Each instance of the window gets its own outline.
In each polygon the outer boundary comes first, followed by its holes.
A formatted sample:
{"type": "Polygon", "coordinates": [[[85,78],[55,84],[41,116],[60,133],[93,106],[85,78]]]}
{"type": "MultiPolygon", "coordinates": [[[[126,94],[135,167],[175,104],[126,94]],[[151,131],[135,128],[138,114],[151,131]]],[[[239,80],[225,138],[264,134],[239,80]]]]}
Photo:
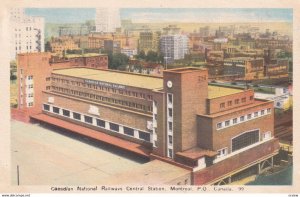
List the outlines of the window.
{"type": "Polygon", "coordinates": [[[148,133],[144,133],[146,132],[139,131],[139,139],[142,139],[146,141],[150,141],[150,134],[148,133]]]}
{"type": "Polygon", "coordinates": [[[168,101],[171,105],[173,101],[173,97],[172,94],[168,94],[168,101]]]}
{"type": "Polygon", "coordinates": [[[134,136],[134,129],[126,127],[124,127],[124,134],[131,136],[134,136]]]}
{"type": "Polygon", "coordinates": [[[234,118],[233,120],[233,124],[237,124],[237,118],[234,118]]]}
{"type": "Polygon", "coordinates": [[[229,126],[230,125],[230,121],[228,120],[226,121],[225,122],[225,126],[229,126]]]}
{"type": "Polygon", "coordinates": [[[81,114],[74,112],[73,113],[73,118],[77,120],[81,120],[81,114]]]}
{"type": "Polygon", "coordinates": [[[246,102],[246,98],[245,97],[241,99],[242,104],[243,103],[246,102]]]}
{"type": "Polygon", "coordinates": [[[172,122],[168,122],[169,130],[170,131],[172,132],[173,130],[173,123],[172,122]]]}
{"type": "Polygon", "coordinates": [[[221,157],[226,156],[228,152],[227,149],[228,148],[224,148],[219,150],[218,149],[218,153],[217,158],[221,157]]]}
{"type": "Polygon", "coordinates": [[[227,104],[228,106],[232,106],[232,101],[228,101],[227,104]]]}
{"type": "Polygon", "coordinates": [[[43,105],[44,109],[44,110],[49,111],[50,111],[50,106],[46,104],[43,105]]]}
{"type": "Polygon", "coordinates": [[[254,112],[254,117],[258,117],[258,112],[254,112]]]}
{"type": "Polygon", "coordinates": [[[253,96],[250,96],[250,100],[253,100],[253,96]]]}
{"type": "Polygon", "coordinates": [[[241,122],[244,121],[245,117],[244,119],[244,116],[241,116],[240,119],[241,122]]]}
{"type": "Polygon", "coordinates": [[[261,110],[261,115],[264,115],[265,111],[266,110],[261,110]]]}
{"type": "Polygon", "coordinates": [[[53,107],[53,112],[59,114],[60,108],[56,107],[53,107]]]}
{"type": "Polygon", "coordinates": [[[69,117],[70,117],[70,111],[63,109],[63,115],[69,117]]]}
{"type": "Polygon", "coordinates": [[[218,123],[217,125],[217,129],[223,128],[222,127],[222,123],[218,123]]]}
{"type": "Polygon", "coordinates": [[[97,126],[105,128],[105,121],[98,119],[96,119],[96,122],[97,126]]]}
{"type": "Polygon", "coordinates": [[[271,108],[268,108],[267,111],[267,113],[271,113],[271,108]]]}
{"type": "Polygon", "coordinates": [[[269,131],[264,133],[263,134],[263,140],[266,140],[271,138],[271,132],[269,131]]]}
{"type": "Polygon", "coordinates": [[[252,118],[252,114],[248,114],[247,117],[248,121],[249,120],[252,118]]]}
{"type": "Polygon", "coordinates": [[[224,108],[225,107],[225,103],[220,103],[220,108],[224,108]]]}
{"type": "Polygon", "coordinates": [[[170,108],[168,109],[169,117],[172,117],[173,113],[172,108],[170,108]]]}
{"type": "Polygon", "coordinates": [[[172,158],[173,157],[173,153],[172,149],[168,149],[168,157],[172,158]]]}
{"type": "Polygon", "coordinates": [[[235,104],[239,104],[239,99],[235,99],[235,104]]]}
{"type": "Polygon", "coordinates": [[[169,135],[168,138],[169,144],[172,144],[173,141],[171,140],[173,140],[171,135],[169,135]]]}
{"type": "Polygon", "coordinates": [[[84,120],[87,124],[88,123],[92,124],[92,117],[84,115],[86,116],[84,116],[84,120]]]}
{"type": "Polygon", "coordinates": [[[119,125],[113,123],[109,123],[110,127],[110,129],[114,131],[119,132],[119,125]]]}
{"type": "Polygon", "coordinates": [[[232,139],[232,152],[236,151],[237,150],[241,149],[255,143],[259,141],[259,130],[253,130],[240,135],[232,139]]]}

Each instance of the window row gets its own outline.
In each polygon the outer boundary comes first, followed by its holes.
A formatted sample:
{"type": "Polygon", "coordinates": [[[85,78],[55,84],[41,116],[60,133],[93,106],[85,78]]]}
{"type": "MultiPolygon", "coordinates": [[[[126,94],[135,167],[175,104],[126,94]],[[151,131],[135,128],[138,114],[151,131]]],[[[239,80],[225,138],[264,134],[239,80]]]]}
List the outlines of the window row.
{"type": "MultiPolygon", "coordinates": [[[[241,103],[245,103],[246,101],[246,97],[244,97],[240,99],[236,99],[232,100],[226,102],[228,103],[224,102],[220,103],[220,109],[225,108],[227,103],[227,107],[231,107],[233,104],[237,105],[241,103]]],[[[253,96],[250,96],[249,99],[250,101],[253,100],[253,96]]]]}
{"type": "MultiPolygon", "coordinates": [[[[51,106],[47,104],[43,104],[43,109],[46,111],[55,113],[56,114],[61,115],[61,114],[65,117],[67,117],[76,120],[81,121],[88,124],[93,124],[93,118],[94,120],[96,125],[99,127],[110,130],[116,132],[120,132],[120,127],[123,127],[123,133],[128,136],[135,137],[134,134],[134,129],[129,127],[123,126],[121,126],[115,123],[110,122],[90,116],[82,114],[65,109],[53,106],[51,111],[50,107],[51,106]],[[108,123],[109,127],[110,128],[106,128],[106,122],[108,123]]],[[[150,142],[150,133],[145,132],[141,131],[138,130],[138,137],[136,138],[150,142]]]]}
{"type": "Polygon", "coordinates": [[[251,113],[247,114],[248,115],[243,115],[239,117],[234,118],[226,121],[217,123],[217,130],[221,129],[241,123],[264,115],[272,113],[271,112],[271,108],[267,108],[269,109],[265,109],[251,113]]]}
{"type": "Polygon", "coordinates": [[[62,83],[75,85],[81,87],[91,88],[97,90],[103,91],[110,92],[123,95],[135,97],[144,99],[153,100],[153,96],[151,95],[147,95],[144,93],[140,93],[132,91],[120,89],[117,89],[109,87],[95,85],[83,83],[76,81],[71,81],[59,78],[52,77],[52,81],[56,81],[62,83]]]}
{"type": "Polygon", "coordinates": [[[125,101],[117,99],[106,97],[101,96],[78,91],[54,86],[52,86],[52,89],[55,91],[61,92],[65,94],[74,95],[81,97],[87,98],[92,100],[101,101],[109,103],[114,103],[112,104],[124,106],[131,108],[134,108],[138,110],[146,111],[151,112],[153,111],[153,107],[152,105],[147,106],[140,104],[135,103],[133,102],[125,101]]]}

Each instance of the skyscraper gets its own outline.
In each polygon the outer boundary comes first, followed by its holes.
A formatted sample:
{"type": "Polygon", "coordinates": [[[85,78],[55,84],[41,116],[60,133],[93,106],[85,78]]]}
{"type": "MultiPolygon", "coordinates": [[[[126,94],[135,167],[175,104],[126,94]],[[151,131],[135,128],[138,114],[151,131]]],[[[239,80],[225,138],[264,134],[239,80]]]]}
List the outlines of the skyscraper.
{"type": "Polygon", "coordinates": [[[23,8],[12,8],[10,11],[10,31],[11,35],[10,40],[10,59],[16,59],[16,54],[20,53],[39,52],[44,52],[44,17],[37,17],[27,16],[23,8]]]}
{"type": "Polygon", "coordinates": [[[120,18],[119,8],[97,8],[96,11],[96,18],[95,20],[96,32],[100,32],[107,33],[115,32],[117,27],[118,28],[121,27],[120,18]]]}
{"type": "Polygon", "coordinates": [[[160,52],[164,55],[165,63],[170,63],[174,61],[175,60],[183,59],[186,53],[187,55],[188,51],[188,37],[185,35],[181,35],[177,34],[175,35],[165,35],[161,36],[160,41],[160,52]]]}

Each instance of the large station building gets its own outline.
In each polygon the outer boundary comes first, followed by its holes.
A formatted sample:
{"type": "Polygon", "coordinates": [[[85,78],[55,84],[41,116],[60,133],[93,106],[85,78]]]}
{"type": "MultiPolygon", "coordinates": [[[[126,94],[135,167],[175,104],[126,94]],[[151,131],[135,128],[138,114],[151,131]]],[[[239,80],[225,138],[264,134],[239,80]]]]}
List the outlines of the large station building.
{"type": "MultiPolygon", "coordinates": [[[[190,180],[185,183],[198,185],[205,184],[227,184],[234,180],[234,175],[246,169],[254,169],[259,172],[263,169],[273,165],[273,157],[278,153],[279,147],[278,140],[274,138],[274,116],[273,101],[255,99],[253,90],[234,89],[208,85],[208,70],[191,67],[165,70],[162,77],[142,75],[86,66],[68,66],[68,67],[52,69],[43,75],[45,83],[34,83],[35,101],[33,105],[23,105],[23,107],[37,109],[30,115],[32,120],[36,120],[58,126],[73,132],[82,134],[144,156],[166,162],[185,169],[191,171],[190,180]]],[[[23,59],[31,54],[20,55],[18,73],[23,72],[23,77],[29,81],[39,77],[43,71],[43,65],[38,66],[39,72],[35,74],[23,59]]]]}

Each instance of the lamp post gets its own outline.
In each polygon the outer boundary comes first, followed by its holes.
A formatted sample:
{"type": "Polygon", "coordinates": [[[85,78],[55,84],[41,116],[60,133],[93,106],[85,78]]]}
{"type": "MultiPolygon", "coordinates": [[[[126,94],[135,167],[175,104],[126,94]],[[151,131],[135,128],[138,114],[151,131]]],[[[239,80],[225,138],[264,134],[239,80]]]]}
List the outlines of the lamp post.
{"type": "Polygon", "coordinates": [[[167,59],[171,57],[166,57],[168,56],[164,57],[165,61],[165,70],[167,70],[167,59]]]}

